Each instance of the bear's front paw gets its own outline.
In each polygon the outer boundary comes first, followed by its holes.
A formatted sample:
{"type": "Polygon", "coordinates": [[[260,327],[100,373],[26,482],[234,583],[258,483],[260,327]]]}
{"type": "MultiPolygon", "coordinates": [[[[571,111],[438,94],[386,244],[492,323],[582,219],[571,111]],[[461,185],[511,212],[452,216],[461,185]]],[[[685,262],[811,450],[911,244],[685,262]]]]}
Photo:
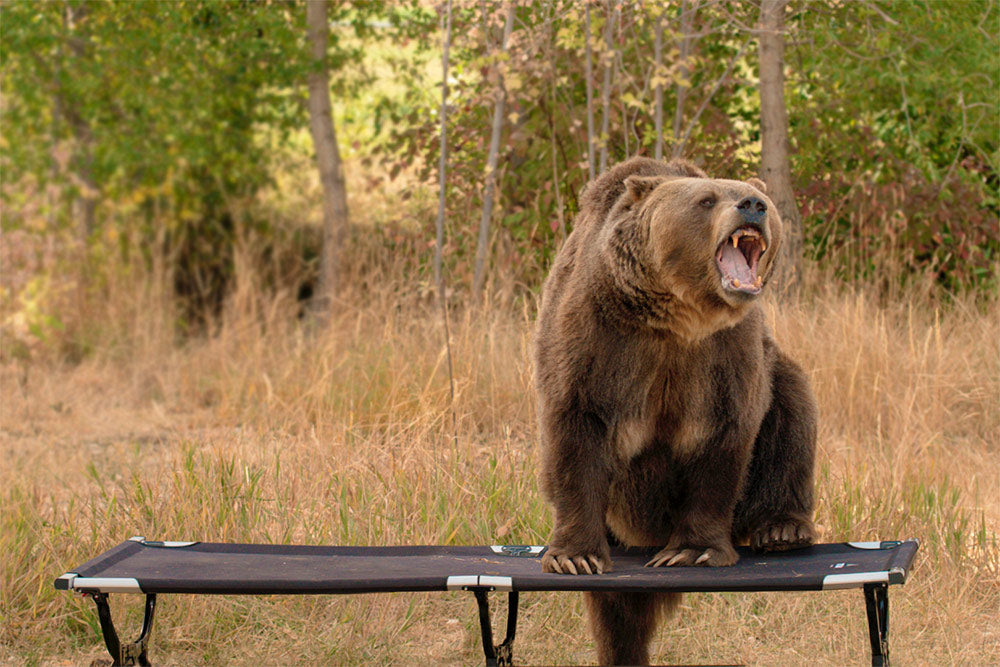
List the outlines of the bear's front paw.
{"type": "Polygon", "coordinates": [[[646,565],[647,567],[672,566],[687,566],[691,565],[706,566],[729,566],[735,564],[738,560],[738,555],[730,545],[719,545],[712,547],[691,547],[665,548],[658,552],[646,565]]]}
{"type": "Polygon", "coordinates": [[[599,549],[589,553],[585,549],[577,549],[553,545],[548,547],[542,558],[542,572],[566,574],[601,574],[611,571],[611,562],[606,546],[601,554],[599,549]]]}
{"type": "Polygon", "coordinates": [[[766,524],[755,530],[751,535],[749,544],[751,548],[757,551],[782,551],[805,547],[811,545],[816,539],[815,528],[810,520],[804,519],[791,518],[766,524]]]}

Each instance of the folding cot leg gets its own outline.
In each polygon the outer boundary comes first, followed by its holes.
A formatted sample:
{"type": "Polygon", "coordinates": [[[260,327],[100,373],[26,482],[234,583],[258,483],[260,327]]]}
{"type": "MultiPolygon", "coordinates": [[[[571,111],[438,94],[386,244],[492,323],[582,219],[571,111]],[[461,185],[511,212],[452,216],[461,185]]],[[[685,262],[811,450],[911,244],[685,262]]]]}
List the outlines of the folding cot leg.
{"type": "Polygon", "coordinates": [[[870,583],[864,585],[864,591],[872,655],[872,667],[888,667],[889,663],[888,633],[888,613],[889,609],[888,596],[888,585],[884,583],[870,583]]]}
{"type": "Polygon", "coordinates": [[[509,591],[508,596],[508,613],[505,640],[497,646],[493,642],[493,636],[489,608],[488,594],[489,588],[474,588],[473,591],[477,601],[483,646],[487,667],[499,667],[513,664],[513,646],[516,630],[519,594],[517,591],[509,591]]]}
{"type": "Polygon", "coordinates": [[[102,632],[107,649],[113,660],[114,667],[125,665],[134,665],[147,666],[151,664],[148,659],[147,649],[154,618],[156,601],[156,594],[146,594],[143,625],[139,638],[134,642],[124,644],[120,641],[111,616],[107,593],[100,592],[88,593],[96,604],[102,632]]]}

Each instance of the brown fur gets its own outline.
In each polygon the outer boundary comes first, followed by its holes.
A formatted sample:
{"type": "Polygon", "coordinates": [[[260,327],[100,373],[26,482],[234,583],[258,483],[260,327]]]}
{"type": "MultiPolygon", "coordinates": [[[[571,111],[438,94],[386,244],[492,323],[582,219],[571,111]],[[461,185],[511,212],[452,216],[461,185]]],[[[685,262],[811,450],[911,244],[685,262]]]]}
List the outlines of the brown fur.
{"type": "MultiPolygon", "coordinates": [[[[781,222],[760,181],[743,182],[712,179],[688,163],[634,158],[611,169],[587,186],[581,200],[581,212],[545,283],[536,339],[536,380],[543,445],[542,487],[555,509],[555,529],[542,563],[546,571],[583,574],[611,569],[608,538],[625,545],[662,547],[650,565],[732,565],[738,558],[732,545],[748,541],[755,549],[790,549],[812,542],[812,477],[817,413],[806,376],[773,343],[754,295],[727,288],[715,255],[744,219],[736,204],[752,201],[759,206],[755,221],[767,245],[756,270],[766,286],[780,244],[781,222]]],[[[629,594],[588,594],[588,608],[602,663],[645,662],[660,608],[677,603],[677,595],[629,594]]]]}

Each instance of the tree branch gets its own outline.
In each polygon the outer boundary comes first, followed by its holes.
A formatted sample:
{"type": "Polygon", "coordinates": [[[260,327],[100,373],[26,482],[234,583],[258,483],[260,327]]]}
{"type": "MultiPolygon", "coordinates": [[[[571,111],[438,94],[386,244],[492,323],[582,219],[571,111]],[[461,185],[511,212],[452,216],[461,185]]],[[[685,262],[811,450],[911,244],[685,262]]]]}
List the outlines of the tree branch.
{"type": "Polygon", "coordinates": [[[675,157],[679,157],[683,154],[683,150],[699,118],[721,86],[731,73],[735,65],[743,55],[748,47],[751,40],[748,38],[741,47],[739,51],[730,61],[726,69],[723,73],[715,82],[712,89],[702,101],[694,116],[688,122],[681,140],[675,145],[673,153],[675,157]]]}

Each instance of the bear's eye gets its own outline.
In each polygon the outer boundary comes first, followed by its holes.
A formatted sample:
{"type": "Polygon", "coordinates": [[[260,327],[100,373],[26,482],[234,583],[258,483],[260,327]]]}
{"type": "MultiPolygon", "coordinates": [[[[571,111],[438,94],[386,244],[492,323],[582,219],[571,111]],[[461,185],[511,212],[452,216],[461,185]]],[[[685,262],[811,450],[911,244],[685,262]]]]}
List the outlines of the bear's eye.
{"type": "Polygon", "coordinates": [[[699,205],[704,208],[709,209],[713,208],[716,203],[716,199],[713,197],[706,197],[699,202],[699,205]]]}

